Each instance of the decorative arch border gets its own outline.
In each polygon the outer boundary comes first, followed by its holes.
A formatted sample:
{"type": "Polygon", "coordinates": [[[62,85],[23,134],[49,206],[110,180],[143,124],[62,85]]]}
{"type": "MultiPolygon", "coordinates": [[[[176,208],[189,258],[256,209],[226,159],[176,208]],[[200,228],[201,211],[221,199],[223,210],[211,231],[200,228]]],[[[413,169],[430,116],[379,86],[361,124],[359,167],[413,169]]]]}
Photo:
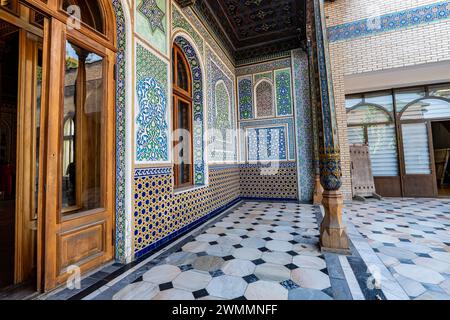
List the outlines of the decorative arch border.
{"type": "Polygon", "coordinates": [[[173,43],[177,44],[181,49],[185,55],[191,68],[193,83],[193,127],[194,167],[194,184],[198,186],[205,185],[207,177],[206,173],[205,154],[206,149],[205,146],[204,134],[205,130],[204,89],[204,85],[203,66],[198,51],[192,43],[184,34],[176,34],[174,37],[173,43]]]}
{"type": "Polygon", "coordinates": [[[131,70],[132,57],[131,42],[131,21],[130,10],[126,0],[112,0],[112,3],[116,19],[116,33],[117,47],[116,62],[117,68],[116,79],[116,96],[115,101],[116,123],[116,206],[115,233],[116,237],[115,242],[115,254],[116,260],[124,263],[131,262],[133,257],[132,252],[132,238],[131,234],[132,230],[131,188],[132,164],[131,153],[126,151],[131,149],[131,119],[133,119],[131,112],[131,92],[132,80],[127,70],[131,70]]]}
{"type": "Polygon", "coordinates": [[[264,79],[260,79],[257,83],[256,82],[253,89],[254,103],[254,111],[255,115],[254,115],[256,119],[272,118],[276,116],[275,103],[275,89],[274,82],[266,78],[262,78],[264,79]],[[264,116],[262,117],[258,115],[258,101],[257,90],[259,86],[260,85],[265,82],[271,85],[272,99],[272,115],[268,116],[264,116]]]}

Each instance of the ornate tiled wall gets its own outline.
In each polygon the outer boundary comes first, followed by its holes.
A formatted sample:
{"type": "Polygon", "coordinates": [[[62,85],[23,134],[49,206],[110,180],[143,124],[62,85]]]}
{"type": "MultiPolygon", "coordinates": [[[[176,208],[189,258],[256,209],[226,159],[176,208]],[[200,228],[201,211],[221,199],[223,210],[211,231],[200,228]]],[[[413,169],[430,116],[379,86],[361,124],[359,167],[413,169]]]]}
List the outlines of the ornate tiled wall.
{"type": "Polygon", "coordinates": [[[291,200],[298,199],[297,180],[297,170],[295,162],[279,162],[268,165],[258,164],[241,164],[240,171],[240,189],[241,197],[245,198],[268,199],[289,199],[291,200]]]}
{"type": "Polygon", "coordinates": [[[169,154],[169,128],[168,124],[169,120],[169,104],[168,64],[147,49],[142,44],[137,43],[136,48],[136,103],[135,134],[136,156],[136,162],[141,163],[161,163],[170,161],[169,154]]]}
{"type": "Polygon", "coordinates": [[[127,37],[131,31],[127,25],[124,10],[121,0],[113,0],[112,3],[115,11],[116,19],[117,41],[118,51],[116,61],[118,69],[117,70],[118,77],[116,83],[116,181],[116,234],[115,255],[117,260],[124,262],[129,254],[127,246],[131,222],[129,216],[127,215],[125,202],[127,190],[130,187],[126,185],[126,152],[130,152],[126,148],[126,132],[127,120],[126,116],[127,110],[127,94],[126,90],[129,90],[126,84],[127,80],[126,71],[126,67],[131,63],[126,61],[127,37]]]}
{"type": "Polygon", "coordinates": [[[234,67],[228,53],[217,44],[213,36],[189,8],[181,9],[174,2],[169,6],[163,6],[163,0],[140,0],[135,3],[136,43],[136,97],[134,126],[136,155],[132,187],[133,229],[133,257],[139,258],[209,218],[242,197],[266,199],[298,199],[296,154],[296,124],[294,119],[295,103],[295,84],[292,74],[290,57],[239,68],[234,67]],[[159,23],[164,23],[169,15],[171,23],[165,31],[170,39],[180,46],[187,57],[193,75],[195,175],[195,188],[178,192],[173,189],[173,175],[170,151],[170,134],[171,108],[170,89],[170,40],[166,51],[155,35],[164,32],[159,23]],[[268,167],[258,163],[238,164],[239,159],[246,161],[246,138],[222,141],[215,136],[207,135],[206,129],[249,129],[250,137],[254,135],[252,152],[250,157],[251,161],[277,160],[268,167]],[[266,80],[271,86],[271,103],[273,107],[268,118],[256,119],[254,92],[256,83],[266,80]],[[247,80],[247,87],[236,93],[236,87],[241,88],[239,80],[247,80]],[[236,95],[243,107],[238,111],[236,95]],[[211,140],[218,143],[212,147],[207,147],[211,140]],[[144,7],[138,7],[144,4],[148,7],[146,13],[144,7]],[[161,11],[165,15],[161,21],[161,11]]]}
{"type": "Polygon", "coordinates": [[[204,116],[205,109],[204,102],[204,70],[202,70],[200,60],[200,58],[190,42],[182,36],[177,36],[174,41],[181,49],[185,55],[188,61],[192,75],[193,91],[192,93],[193,97],[193,139],[194,161],[194,181],[195,185],[204,185],[206,180],[205,148],[204,135],[205,131],[204,116]]]}
{"type": "Polygon", "coordinates": [[[311,201],[313,197],[314,187],[314,178],[315,174],[314,167],[314,157],[313,134],[317,137],[313,132],[314,128],[312,124],[312,116],[311,103],[309,91],[309,83],[308,60],[307,55],[301,49],[292,51],[292,58],[294,85],[294,95],[296,114],[296,129],[298,180],[299,190],[299,197],[301,201],[311,201]]]}
{"type": "Polygon", "coordinates": [[[247,140],[246,144],[248,148],[247,153],[247,161],[268,161],[287,160],[288,157],[286,145],[287,135],[287,126],[277,126],[279,127],[259,128],[247,128],[246,133],[247,140]]]}
{"type": "Polygon", "coordinates": [[[269,119],[246,121],[241,121],[239,125],[241,130],[240,143],[241,147],[240,152],[241,162],[246,162],[248,158],[248,152],[246,152],[248,147],[248,140],[244,133],[249,129],[256,128],[262,129],[266,128],[268,129],[274,127],[285,126],[287,127],[286,132],[286,147],[288,156],[288,160],[296,160],[295,134],[295,127],[293,118],[275,118],[273,119],[269,119]]]}
{"type": "Polygon", "coordinates": [[[137,34],[162,53],[167,54],[169,49],[168,40],[168,36],[169,32],[168,27],[168,17],[167,15],[169,0],[136,0],[135,6],[136,10],[135,15],[135,29],[137,34]]]}
{"type": "Polygon", "coordinates": [[[172,168],[136,169],[134,176],[134,256],[137,258],[169,241],[197,224],[202,222],[211,217],[211,214],[239,198],[239,167],[235,165],[223,165],[209,168],[209,187],[201,187],[184,193],[174,194],[172,185],[172,168]]]}
{"type": "Polygon", "coordinates": [[[234,76],[210,49],[206,49],[207,71],[207,83],[208,88],[207,93],[208,115],[208,151],[209,153],[208,162],[224,162],[237,161],[237,137],[235,133],[236,129],[236,112],[234,76]]]}

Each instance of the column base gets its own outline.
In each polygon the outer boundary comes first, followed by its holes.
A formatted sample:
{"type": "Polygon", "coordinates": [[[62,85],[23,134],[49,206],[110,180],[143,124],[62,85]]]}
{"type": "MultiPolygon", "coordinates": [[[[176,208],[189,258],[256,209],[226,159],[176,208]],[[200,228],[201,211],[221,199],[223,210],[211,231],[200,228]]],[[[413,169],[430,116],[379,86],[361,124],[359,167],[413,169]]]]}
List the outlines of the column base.
{"type": "Polygon", "coordinates": [[[323,198],[323,194],[324,190],[321,184],[320,177],[320,175],[316,175],[315,180],[314,195],[313,199],[313,203],[314,205],[318,205],[322,204],[323,198]]]}
{"type": "Polygon", "coordinates": [[[342,221],[343,199],[342,193],[338,191],[324,191],[323,193],[323,198],[322,203],[324,207],[325,215],[321,225],[320,238],[320,246],[322,251],[344,254],[351,254],[348,236],[344,225],[342,221]]]}

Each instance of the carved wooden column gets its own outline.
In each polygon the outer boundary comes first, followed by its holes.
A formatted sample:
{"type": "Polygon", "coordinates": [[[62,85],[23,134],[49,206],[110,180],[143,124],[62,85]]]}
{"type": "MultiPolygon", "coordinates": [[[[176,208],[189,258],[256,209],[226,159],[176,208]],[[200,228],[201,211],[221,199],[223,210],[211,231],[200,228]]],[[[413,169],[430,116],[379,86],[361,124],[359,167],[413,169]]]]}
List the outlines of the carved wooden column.
{"type": "Polygon", "coordinates": [[[315,89],[312,93],[317,117],[320,172],[320,181],[323,188],[322,201],[325,211],[325,215],[321,227],[320,245],[322,250],[343,253],[349,253],[349,242],[345,227],[342,221],[343,197],[341,190],[342,178],[339,144],[332,81],[325,22],[323,0],[307,0],[307,34],[311,49],[312,81],[315,89]]]}

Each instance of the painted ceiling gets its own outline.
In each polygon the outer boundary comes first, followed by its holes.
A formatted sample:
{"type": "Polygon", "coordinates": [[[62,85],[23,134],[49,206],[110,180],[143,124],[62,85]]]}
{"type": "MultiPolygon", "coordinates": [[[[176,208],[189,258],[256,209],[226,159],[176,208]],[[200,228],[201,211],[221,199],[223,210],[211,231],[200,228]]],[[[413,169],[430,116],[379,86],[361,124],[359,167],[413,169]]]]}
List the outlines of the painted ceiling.
{"type": "Polygon", "coordinates": [[[222,40],[224,44],[233,54],[237,62],[245,60],[278,53],[300,47],[301,40],[305,38],[305,0],[197,0],[194,5],[194,9],[222,40]]]}

